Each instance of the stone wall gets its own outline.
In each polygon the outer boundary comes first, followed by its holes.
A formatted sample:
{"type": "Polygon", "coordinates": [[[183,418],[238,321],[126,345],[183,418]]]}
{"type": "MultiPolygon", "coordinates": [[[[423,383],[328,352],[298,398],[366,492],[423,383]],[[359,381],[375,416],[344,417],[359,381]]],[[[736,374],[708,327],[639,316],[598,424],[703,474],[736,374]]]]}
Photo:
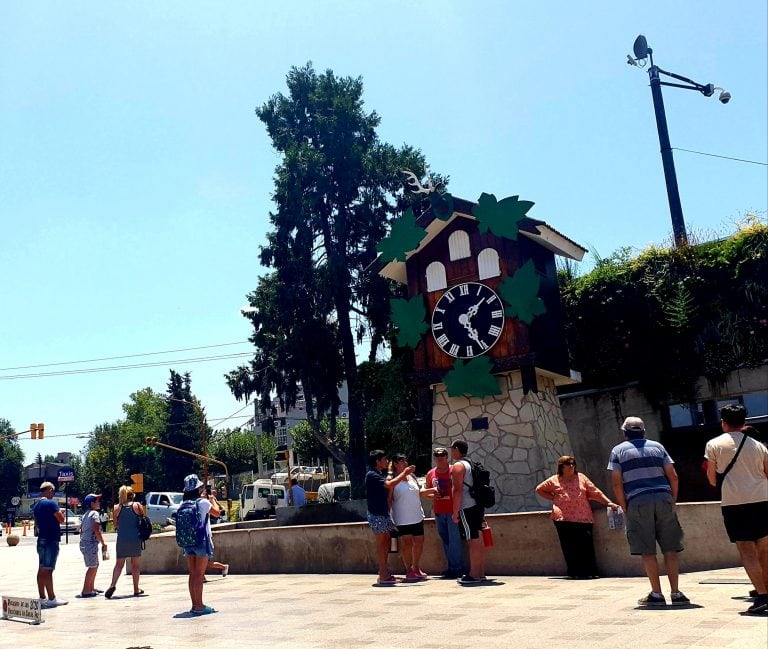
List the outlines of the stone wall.
{"type": "Polygon", "coordinates": [[[572,452],[554,381],[549,377],[537,372],[538,393],[530,392],[524,396],[520,372],[513,373],[496,376],[502,393],[494,397],[449,397],[444,384],[437,385],[434,390],[432,439],[435,446],[450,446],[451,441],[460,438],[469,442],[469,457],[481,462],[490,472],[497,496],[497,506],[489,511],[498,512],[536,511],[543,509],[534,492],[536,485],[554,472],[557,459],[562,455],[572,452]],[[488,428],[481,430],[471,430],[471,419],[488,417],[488,428]]]}
{"type": "MultiPolygon", "coordinates": [[[[231,574],[292,573],[365,573],[376,574],[376,562],[373,538],[367,523],[358,523],[281,527],[268,527],[253,523],[224,523],[214,527],[215,559],[230,564],[231,574]]],[[[495,545],[488,553],[487,571],[489,575],[565,575],[565,567],[556,532],[547,512],[488,515],[487,519],[493,531],[495,545]]],[[[729,543],[723,526],[719,503],[684,503],[676,508],[685,534],[685,551],[679,555],[682,572],[740,566],[736,547],[729,543]]],[[[639,576],[643,574],[640,558],[630,556],[624,532],[608,529],[604,508],[595,511],[594,540],[599,571],[606,576],[639,576]]],[[[141,559],[142,572],[150,574],[187,573],[187,563],[176,544],[173,532],[152,536],[141,559]]],[[[428,574],[438,574],[446,568],[441,545],[432,518],[425,521],[425,543],[422,566],[428,574]]],[[[390,567],[402,575],[403,567],[399,556],[390,554],[390,567]]]]}
{"type": "MultiPolygon", "coordinates": [[[[560,401],[574,455],[577,459],[579,470],[584,473],[599,487],[611,496],[610,477],[606,467],[611,448],[625,439],[620,428],[626,416],[639,416],[644,420],[647,430],[647,438],[660,441],[664,425],[661,411],[654,408],[642,392],[634,385],[598,390],[590,390],[561,395],[560,401]]],[[[703,378],[698,381],[696,387],[697,401],[712,399],[726,399],[730,397],[768,389],[768,368],[764,367],[738,370],[729,374],[724,383],[713,385],[703,378]]],[[[700,462],[704,447],[703,442],[697,440],[696,462],[700,462]]],[[[715,429],[713,436],[719,432],[715,429]]],[[[706,499],[700,496],[697,500],[706,499]]]]}

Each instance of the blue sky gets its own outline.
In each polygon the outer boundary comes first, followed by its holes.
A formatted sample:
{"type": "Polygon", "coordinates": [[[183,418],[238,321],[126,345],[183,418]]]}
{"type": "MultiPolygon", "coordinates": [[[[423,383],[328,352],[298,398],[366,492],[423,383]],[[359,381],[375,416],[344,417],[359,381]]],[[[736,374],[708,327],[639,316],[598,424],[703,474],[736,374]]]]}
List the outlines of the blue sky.
{"type": "MultiPolygon", "coordinates": [[[[118,420],[130,393],[147,386],[164,392],[169,368],[192,372],[193,388],[213,421],[240,410],[221,377],[245,358],[195,362],[182,359],[248,352],[249,327],[238,311],[264,271],[256,261],[267,227],[274,166],[279,162],[253,109],[284,87],[289,67],[312,61],[317,69],[364,78],[366,105],[381,114],[381,140],[420,147],[434,170],[450,175],[453,195],[475,200],[483,190],[502,196],[517,194],[536,203],[531,213],[604,257],[623,245],[638,249],[670,241],[671,227],[647,74],[624,63],[637,33],[646,34],[659,67],[730,90],[734,99],[726,106],[691,91],[663,90],[673,147],[766,162],[767,18],[764,0],[620,3],[612,2],[288,1],[280,2],[45,2],[0,4],[0,413],[19,431],[38,421],[46,423],[46,440],[21,442],[27,457],[83,447],[78,437],[102,422],[118,420]],[[15,375],[152,362],[162,364],[139,369],[14,379],[15,375]],[[49,364],[225,344],[239,344],[151,356],[59,366],[49,364]]],[[[765,215],[768,193],[765,167],[675,151],[686,225],[706,238],[727,231],[749,209],[765,215]]]]}

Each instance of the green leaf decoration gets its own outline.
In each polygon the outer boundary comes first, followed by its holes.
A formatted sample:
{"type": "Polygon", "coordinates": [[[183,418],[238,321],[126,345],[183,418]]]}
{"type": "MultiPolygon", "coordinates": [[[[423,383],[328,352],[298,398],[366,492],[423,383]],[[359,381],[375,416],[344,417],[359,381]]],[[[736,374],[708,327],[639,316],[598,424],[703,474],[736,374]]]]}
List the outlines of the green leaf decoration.
{"type": "Polygon", "coordinates": [[[473,207],[472,212],[479,224],[479,232],[484,233],[489,231],[498,236],[517,241],[519,223],[534,204],[532,201],[519,201],[517,196],[507,197],[498,202],[494,194],[482,193],[477,204],[473,207]]]}
{"type": "Polygon", "coordinates": [[[415,250],[426,234],[425,230],[416,224],[416,217],[410,207],[402,216],[393,221],[389,235],[377,243],[376,248],[385,262],[396,260],[405,261],[407,252],[415,250]]]}
{"type": "Polygon", "coordinates": [[[419,343],[422,335],[429,329],[426,319],[426,310],[423,296],[419,294],[410,299],[392,298],[390,302],[393,322],[398,329],[397,338],[397,344],[402,347],[408,347],[415,349],[419,343]]]}
{"type": "Polygon", "coordinates": [[[447,373],[443,380],[446,385],[448,395],[454,397],[464,395],[479,397],[500,395],[501,391],[496,378],[491,372],[491,359],[487,356],[479,356],[466,363],[460,359],[456,360],[452,370],[447,373]]]}
{"type": "Polygon", "coordinates": [[[546,312],[545,304],[538,295],[540,284],[540,278],[536,271],[532,260],[528,260],[523,266],[518,269],[512,277],[507,277],[499,286],[499,292],[502,298],[508,305],[505,310],[505,315],[518,318],[526,324],[530,324],[535,317],[546,312]]]}
{"type": "Polygon", "coordinates": [[[434,216],[440,220],[445,221],[449,220],[454,211],[454,201],[452,195],[447,192],[442,193],[436,192],[432,192],[429,196],[430,203],[434,216]]]}

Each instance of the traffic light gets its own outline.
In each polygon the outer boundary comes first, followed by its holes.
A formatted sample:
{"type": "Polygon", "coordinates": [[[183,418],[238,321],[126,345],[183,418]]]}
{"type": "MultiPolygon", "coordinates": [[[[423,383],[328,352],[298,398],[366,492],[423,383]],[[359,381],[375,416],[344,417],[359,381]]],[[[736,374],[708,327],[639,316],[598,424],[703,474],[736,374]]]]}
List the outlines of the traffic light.
{"type": "Polygon", "coordinates": [[[151,436],[149,436],[145,438],[145,444],[146,442],[145,450],[148,451],[153,451],[157,442],[157,437],[151,436]]]}
{"type": "Polygon", "coordinates": [[[30,426],[31,439],[37,439],[37,424],[33,422],[30,426]]]}
{"type": "Polygon", "coordinates": [[[135,474],[131,474],[132,487],[135,493],[143,493],[144,489],[143,484],[143,473],[137,473],[135,474]]]}
{"type": "Polygon", "coordinates": [[[44,423],[31,423],[30,426],[31,439],[44,439],[44,423]]]}

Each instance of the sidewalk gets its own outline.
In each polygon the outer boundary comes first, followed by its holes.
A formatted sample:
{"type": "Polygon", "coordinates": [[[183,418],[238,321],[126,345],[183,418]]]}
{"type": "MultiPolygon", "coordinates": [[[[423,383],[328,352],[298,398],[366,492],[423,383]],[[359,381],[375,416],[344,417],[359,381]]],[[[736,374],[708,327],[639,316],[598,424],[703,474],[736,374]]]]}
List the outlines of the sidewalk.
{"type": "MultiPolygon", "coordinates": [[[[215,649],[243,649],[253,647],[343,648],[382,645],[393,647],[436,649],[457,643],[453,636],[459,633],[466,645],[523,649],[555,646],[611,649],[721,647],[732,649],[766,649],[768,645],[768,617],[740,615],[750,604],[745,598],[750,586],[745,583],[712,584],[699,582],[716,579],[747,580],[741,568],[684,574],[680,586],[692,601],[692,606],[642,610],[635,601],[649,591],[647,580],[638,578],[609,578],[592,581],[574,581],[543,577],[502,577],[487,586],[464,588],[451,581],[432,579],[426,582],[374,588],[375,575],[229,575],[226,579],[210,573],[204,600],[220,612],[199,618],[189,616],[190,605],[185,575],[148,575],[140,582],[147,596],[133,598],[130,576],[122,574],[114,598],[77,599],[85,570],[75,536],[67,546],[63,544],[54,580],[57,596],[69,599],[69,605],[43,612],[44,624],[34,626],[0,619],[0,646],[51,649],[86,646],[96,649],[215,649]]],[[[26,537],[13,549],[0,539],[0,594],[35,598],[37,561],[34,537],[26,537]]],[[[103,590],[108,586],[114,561],[109,561],[99,569],[96,585],[103,590]]],[[[110,553],[114,558],[114,535],[109,533],[110,553]]]]}

